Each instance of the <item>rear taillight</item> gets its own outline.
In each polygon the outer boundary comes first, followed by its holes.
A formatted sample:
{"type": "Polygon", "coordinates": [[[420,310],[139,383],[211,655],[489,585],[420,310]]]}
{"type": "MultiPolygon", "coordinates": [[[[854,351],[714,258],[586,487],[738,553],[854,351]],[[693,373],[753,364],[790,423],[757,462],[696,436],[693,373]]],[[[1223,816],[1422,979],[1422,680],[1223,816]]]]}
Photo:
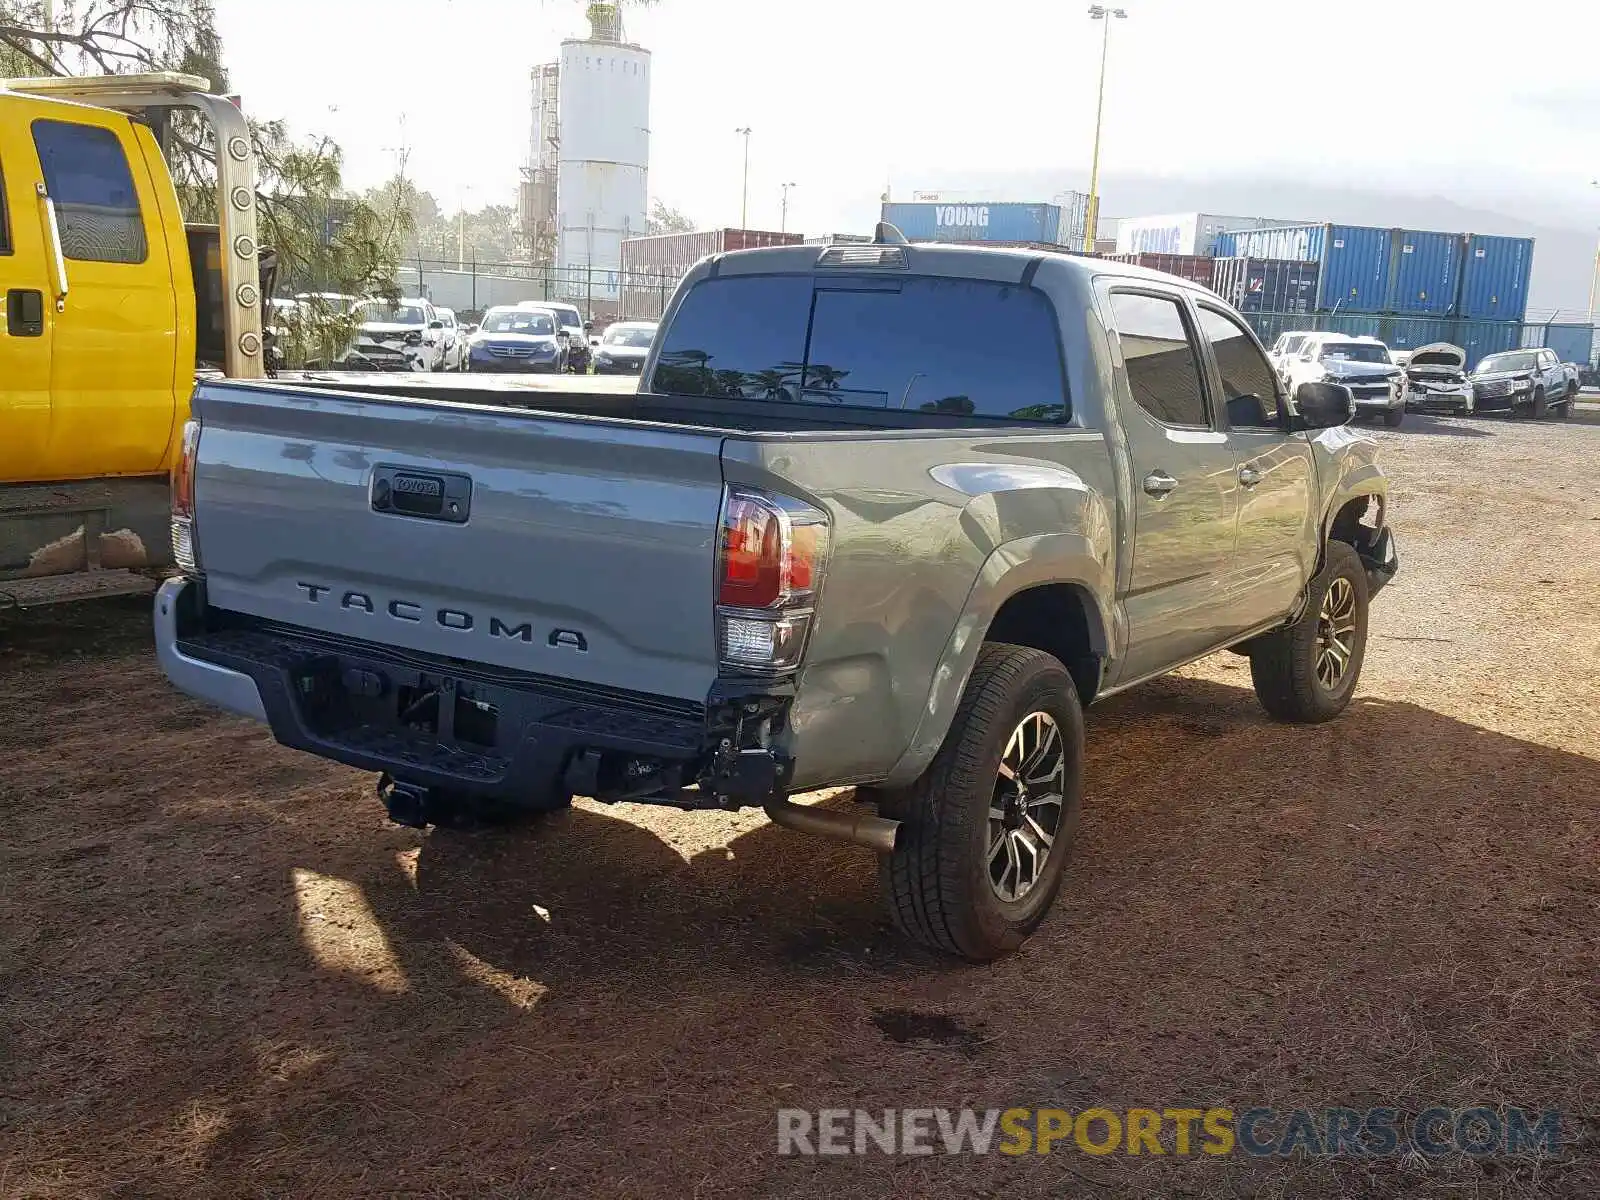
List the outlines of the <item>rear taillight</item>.
{"type": "Polygon", "coordinates": [[[184,424],[179,453],[171,474],[171,537],[174,560],[179,567],[188,572],[198,572],[198,562],[194,536],[195,489],[195,470],[202,424],[194,418],[184,424]]]}
{"type": "Polygon", "coordinates": [[[717,614],[719,653],[723,666],[732,670],[779,671],[797,667],[803,653],[826,560],[830,532],[825,513],[793,499],[740,488],[729,488],[725,493],[720,528],[717,567],[717,614]]]}

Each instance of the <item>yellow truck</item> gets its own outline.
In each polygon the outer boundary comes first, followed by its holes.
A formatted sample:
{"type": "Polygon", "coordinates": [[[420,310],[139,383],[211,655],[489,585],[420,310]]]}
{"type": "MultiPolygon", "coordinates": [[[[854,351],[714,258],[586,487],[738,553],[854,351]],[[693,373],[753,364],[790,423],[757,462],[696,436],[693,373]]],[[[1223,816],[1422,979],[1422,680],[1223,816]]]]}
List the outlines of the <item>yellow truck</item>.
{"type": "Polygon", "coordinates": [[[161,74],[0,81],[0,284],[6,312],[0,334],[0,609],[154,590],[154,576],[171,561],[168,475],[176,457],[198,366],[241,379],[267,374],[261,315],[266,290],[256,229],[255,162],[250,132],[239,108],[196,76],[161,74]],[[216,132],[218,225],[186,225],[162,147],[174,112],[197,111],[216,132]]]}

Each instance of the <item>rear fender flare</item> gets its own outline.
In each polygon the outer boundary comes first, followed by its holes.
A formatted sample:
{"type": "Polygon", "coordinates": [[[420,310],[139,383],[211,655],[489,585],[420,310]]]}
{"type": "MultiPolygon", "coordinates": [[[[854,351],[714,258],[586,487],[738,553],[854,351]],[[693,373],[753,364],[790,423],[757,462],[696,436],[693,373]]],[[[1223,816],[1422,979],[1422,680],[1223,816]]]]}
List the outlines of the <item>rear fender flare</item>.
{"type": "Polygon", "coordinates": [[[935,669],[918,724],[906,750],[883,781],[888,788],[908,785],[923,773],[945,740],[986,634],[1005,601],[1030,588],[1050,584],[1073,584],[1091,598],[1090,635],[1096,653],[1103,656],[1110,652],[1107,636],[1114,626],[1107,599],[1115,585],[1115,565],[1109,547],[1086,534],[1062,532],[1023,537],[1002,544],[987,556],[935,669]]]}

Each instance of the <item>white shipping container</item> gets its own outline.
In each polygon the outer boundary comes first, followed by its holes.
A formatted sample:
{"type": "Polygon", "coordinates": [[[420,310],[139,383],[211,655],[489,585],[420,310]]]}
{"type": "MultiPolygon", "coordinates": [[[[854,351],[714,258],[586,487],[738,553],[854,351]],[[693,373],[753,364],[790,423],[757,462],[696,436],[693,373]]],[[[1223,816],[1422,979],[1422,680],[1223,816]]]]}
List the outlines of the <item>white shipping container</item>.
{"type": "Polygon", "coordinates": [[[1120,254],[1160,253],[1211,256],[1218,235],[1227,230],[1258,229],[1293,223],[1287,220],[1188,212],[1145,216],[1123,217],[1118,219],[1116,252],[1120,254]]]}

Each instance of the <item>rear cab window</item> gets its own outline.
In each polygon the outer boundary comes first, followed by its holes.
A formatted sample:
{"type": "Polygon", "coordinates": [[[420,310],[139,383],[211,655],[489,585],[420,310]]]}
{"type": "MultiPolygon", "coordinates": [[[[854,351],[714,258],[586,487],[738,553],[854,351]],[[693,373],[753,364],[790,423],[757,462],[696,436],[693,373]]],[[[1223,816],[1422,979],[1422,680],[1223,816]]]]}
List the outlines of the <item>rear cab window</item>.
{"type": "Polygon", "coordinates": [[[128,159],[117,133],[100,126],[40,119],[32,121],[32,131],[47,190],[54,204],[64,256],[69,260],[129,264],[143,263],[148,255],[145,228],[128,159]]]}
{"type": "Polygon", "coordinates": [[[649,390],[674,395],[935,414],[990,420],[1060,423],[1070,416],[1057,320],[1051,302],[1040,292],[1014,284],[931,276],[821,278],[800,274],[714,278],[699,281],[685,298],[667,331],[649,390]]]}

